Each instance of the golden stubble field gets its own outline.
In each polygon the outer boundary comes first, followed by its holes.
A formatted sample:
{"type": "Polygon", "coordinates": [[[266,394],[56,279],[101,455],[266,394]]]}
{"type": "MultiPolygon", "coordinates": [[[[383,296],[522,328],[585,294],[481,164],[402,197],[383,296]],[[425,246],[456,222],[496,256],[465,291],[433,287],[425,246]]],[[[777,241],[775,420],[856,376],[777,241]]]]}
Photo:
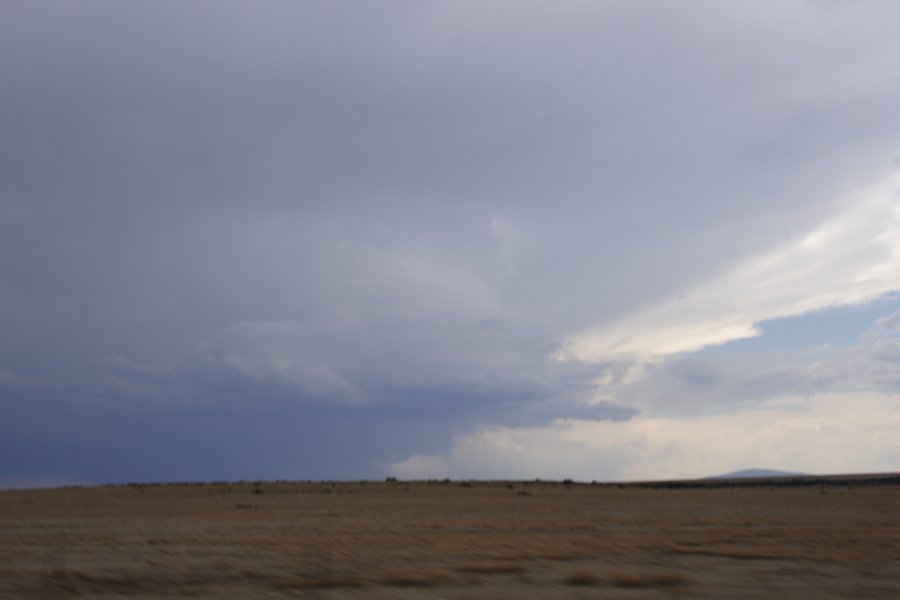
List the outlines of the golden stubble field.
{"type": "Polygon", "coordinates": [[[807,597],[900,598],[900,486],[766,487],[723,489],[657,489],[610,485],[569,485],[545,482],[342,482],[338,483],[236,483],[130,486],[0,492],[0,597],[5,598],[343,598],[744,598],[807,597]]]}

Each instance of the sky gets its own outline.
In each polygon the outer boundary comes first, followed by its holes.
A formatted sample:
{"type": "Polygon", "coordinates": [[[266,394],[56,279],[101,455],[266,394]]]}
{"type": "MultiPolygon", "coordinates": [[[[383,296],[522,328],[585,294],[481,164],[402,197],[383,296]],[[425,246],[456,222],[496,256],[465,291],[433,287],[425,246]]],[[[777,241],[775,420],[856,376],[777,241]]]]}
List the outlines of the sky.
{"type": "Polygon", "coordinates": [[[900,4],[887,0],[452,2],[45,1],[0,0],[0,487],[237,479],[532,478],[610,481],[699,477],[754,467],[822,474],[900,471],[900,51],[900,4]]]}

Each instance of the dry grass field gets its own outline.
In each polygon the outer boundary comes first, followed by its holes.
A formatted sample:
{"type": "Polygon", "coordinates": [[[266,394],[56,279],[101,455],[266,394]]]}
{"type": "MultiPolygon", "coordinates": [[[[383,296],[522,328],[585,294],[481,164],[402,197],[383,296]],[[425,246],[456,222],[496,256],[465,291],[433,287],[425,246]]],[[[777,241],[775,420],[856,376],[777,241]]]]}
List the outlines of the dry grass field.
{"type": "Polygon", "coordinates": [[[660,489],[612,485],[566,485],[546,482],[343,482],[339,483],[269,483],[140,485],[0,492],[0,598],[317,598],[746,598],[807,597],[900,598],[900,486],[779,487],[660,489]]]}

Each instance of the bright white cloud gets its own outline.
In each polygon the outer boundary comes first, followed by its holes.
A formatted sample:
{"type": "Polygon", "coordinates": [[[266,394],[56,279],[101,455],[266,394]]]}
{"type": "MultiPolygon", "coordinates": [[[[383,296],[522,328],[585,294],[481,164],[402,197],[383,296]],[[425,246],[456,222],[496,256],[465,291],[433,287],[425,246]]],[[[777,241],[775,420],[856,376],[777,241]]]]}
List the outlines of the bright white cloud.
{"type": "Polygon", "coordinates": [[[456,438],[447,454],[416,455],[384,467],[387,472],[405,478],[450,477],[491,478],[495,477],[600,480],[642,480],[701,477],[751,467],[761,467],[821,474],[894,471],[900,466],[900,439],[895,435],[900,425],[900,397],[875,393],[837,393],[805,398],[796,396],[773,399],[735,414],[698,417],[644,418],[623,422],[575,420],[560,420],[546,427],[486,427],[456,438]]]}
{"type": "MultiPolygon", "coordinates": [[[[755,405],[768,399],[793,395],[808,396],[825,393],[844,393],[871,390],[893,393],[900,391],[900,328],[896,328],[897,314],[877,320],[867,331],[859,330],[854,344],[832,344],[803,339],[803,327],[798,327],[789,347],[784,347],[777,341],[773,344],[749,344],[733,352],[712,351],[692,354],[678,354],[643,362],[622,360],[596,367],[602,374],[593,379],[597,397],[634,408],[649,416],[672,415],[686,416],[728,413],[755,405]]],[[[814,316],[816,327],[830,327],[831,322],[849,318],[857,320],[856,312],[872,315],[873,305],[814,316]]],[[[889,295],[891,305],[896,302],[896,297],[889,295]]]]}
{"type": "Polygon", "coordinates": [[[860,192],[847,200],[842,211],[801,240],[739,265],[731,271],[707,283],[697,286],[683,296],[615,323],[571,336],[555,356],[562,361],[606,362],[618,359],[648,360],[760,335],[755,324],[766,320],[799,315],[824,308],[862,303],[900,288],[900,175],[894,175],[881,185],[860,192]]]}

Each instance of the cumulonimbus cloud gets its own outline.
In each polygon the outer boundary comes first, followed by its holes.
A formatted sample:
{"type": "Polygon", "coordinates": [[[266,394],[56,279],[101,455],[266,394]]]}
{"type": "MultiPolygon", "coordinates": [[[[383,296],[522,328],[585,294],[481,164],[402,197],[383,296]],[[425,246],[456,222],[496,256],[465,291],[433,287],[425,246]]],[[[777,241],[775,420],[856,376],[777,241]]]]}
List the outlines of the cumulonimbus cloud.
{"type": "Polygon", "coordinates": [[[894,174],[881,184],[861,191],[846,200],[841,211],[803,238],[741,264],[718,278],[694,288],[684,295],[606,326],[598,327],[570,336],[554,356],[559,361],[605,362],[622,359],[651,360],[759,335],[758,323],[766,320],[799,315],[831,307],[863,303],[900,288],[900,175],[894,174]]]}

